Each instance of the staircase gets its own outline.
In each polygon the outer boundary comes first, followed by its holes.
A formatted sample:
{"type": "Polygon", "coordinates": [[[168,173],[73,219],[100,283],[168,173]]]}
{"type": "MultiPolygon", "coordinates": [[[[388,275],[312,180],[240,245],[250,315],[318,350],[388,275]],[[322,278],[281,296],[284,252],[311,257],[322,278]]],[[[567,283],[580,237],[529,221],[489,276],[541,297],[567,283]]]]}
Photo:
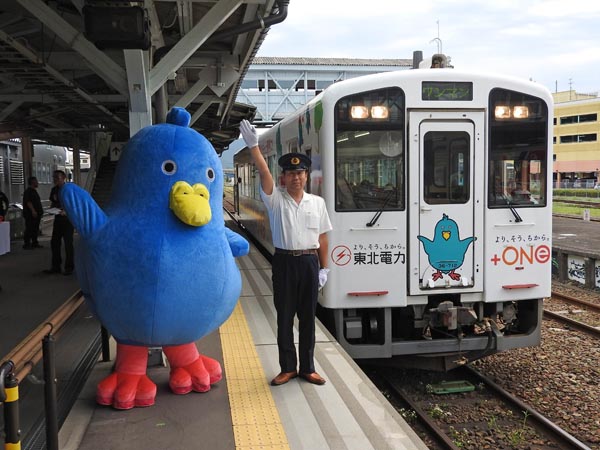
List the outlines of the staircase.
{"type": "Polygon", "coordinates": [[[91,195],[99,206],[103,208],[107,205],[111,195],[113,180],[118,161],[110,161],[110,157],[103,157],[96,175],[91,195]]]}

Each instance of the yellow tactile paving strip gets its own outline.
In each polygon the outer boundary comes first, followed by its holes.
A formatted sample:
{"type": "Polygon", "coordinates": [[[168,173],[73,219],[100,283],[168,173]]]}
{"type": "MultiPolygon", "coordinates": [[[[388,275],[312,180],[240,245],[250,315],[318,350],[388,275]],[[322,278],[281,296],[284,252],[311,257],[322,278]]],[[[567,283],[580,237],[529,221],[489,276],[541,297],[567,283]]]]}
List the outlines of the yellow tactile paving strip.
{"type": "Polygon", "coordinates": [[[257,449],[264,450],[289,449],[288,441],[257,353],[254,347],[252,337],[241,306],[239,301],[231,317],[219,329],[222,345],[225,374],[228,389],[236,449],[244,450],[257,449]]]}

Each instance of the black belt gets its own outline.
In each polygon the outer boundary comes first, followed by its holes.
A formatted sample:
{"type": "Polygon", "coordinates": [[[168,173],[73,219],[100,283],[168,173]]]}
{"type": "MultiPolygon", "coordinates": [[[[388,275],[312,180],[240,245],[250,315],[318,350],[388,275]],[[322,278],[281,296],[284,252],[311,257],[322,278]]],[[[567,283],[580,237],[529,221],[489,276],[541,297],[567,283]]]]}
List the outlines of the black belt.
{"type": "Polygon", "coordinates": [[[295,256],[310,255],[318,255],[317,249],[310,249],[292,250],[288,250],[277,248],[275,248],[275,253],[278,254],[282,254],[295,256]]]}

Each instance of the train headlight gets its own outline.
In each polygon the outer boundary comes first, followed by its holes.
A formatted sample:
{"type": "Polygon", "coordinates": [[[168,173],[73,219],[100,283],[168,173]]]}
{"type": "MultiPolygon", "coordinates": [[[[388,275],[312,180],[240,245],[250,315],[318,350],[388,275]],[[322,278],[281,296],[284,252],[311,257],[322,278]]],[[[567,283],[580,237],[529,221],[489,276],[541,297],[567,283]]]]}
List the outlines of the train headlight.
{"type": "Polygon", "coordinates": [[[529,108],[526,106],[515,106],[513,109],[513,117],[517,119],[521,119],[528,118],[529,116],[529,108]]]}
{"type": "Polygon", "coordinates": [[[369,112],[367,107],[365,106],[352,106],[351,109],[351,117],[354,119],[365,119],[369,117],[369,112]]]}
{"type": "Polygon", "coordinates": [[[498,119],[507,119],[511,117],[511,110],[510,106],[506,105],[496,105],[495,108],[495,118],[498,119]]]}
{"type": "Polygon", "coordinates": [[[383,106],[374,106],[372,107],[371,108],[371,117],[374,119],[387,119],[389,115],[389,112],[387,107],[383,106]]]}

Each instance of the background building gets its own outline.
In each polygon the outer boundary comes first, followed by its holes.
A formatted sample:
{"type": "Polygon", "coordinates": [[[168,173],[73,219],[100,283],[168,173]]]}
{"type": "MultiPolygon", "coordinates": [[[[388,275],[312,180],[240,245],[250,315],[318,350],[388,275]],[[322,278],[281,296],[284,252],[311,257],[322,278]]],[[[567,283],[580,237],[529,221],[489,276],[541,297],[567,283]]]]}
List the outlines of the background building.
{"type": "Polygon", "coordinates": [[[592,187],[600,180],[600,120],[600,98],[597,93],[589,94],[582,94],[572,91],[558,92],[553,94],[555,103],[554,112],[554,134],[553,140],[554,146],[553,165],[555,187],[579,188],[592,187]]]}

